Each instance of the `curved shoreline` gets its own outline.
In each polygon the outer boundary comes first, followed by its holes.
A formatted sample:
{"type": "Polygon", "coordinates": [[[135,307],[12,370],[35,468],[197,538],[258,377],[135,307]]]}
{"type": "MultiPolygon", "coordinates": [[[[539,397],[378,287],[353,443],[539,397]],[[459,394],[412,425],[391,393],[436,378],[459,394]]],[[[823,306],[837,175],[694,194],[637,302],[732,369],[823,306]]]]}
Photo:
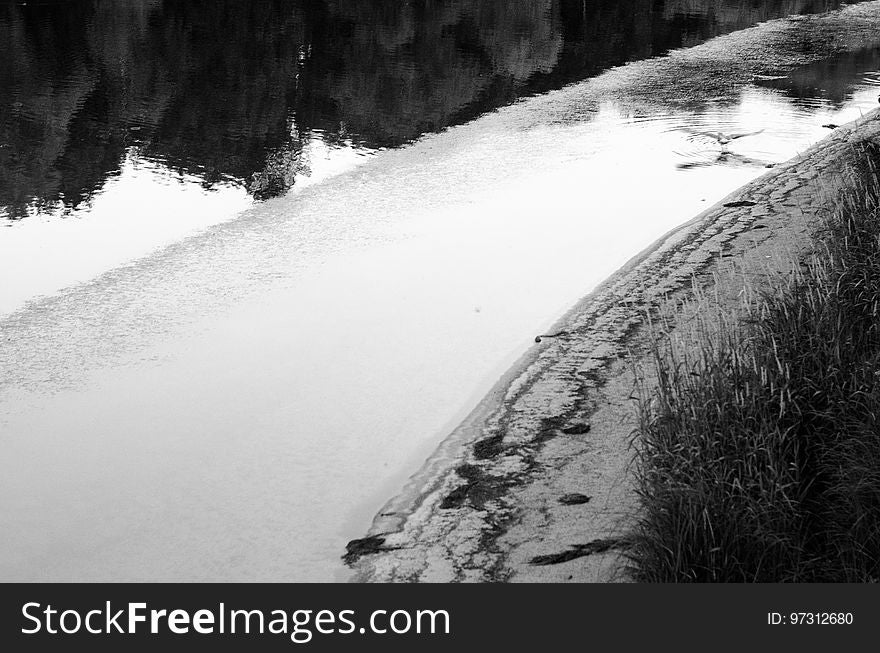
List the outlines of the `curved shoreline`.
{"type": "Polygon", "coordinates": [[[855,144],[880,135],[880,109],[840,128],[805,152],[750,182],[640,252],[557,321],[549,333],[563,332],[534,346],[510,369],[397,496],[382,509],[364,539],[354,541],[348,550],[356,581],[623,580],[620,544],[637,506],[627,476],[629,434],[633,427],[629,399],[632,386],[631,354],[638,351],[643,317],[667,304],[670,298],[690,294],[689,280],[699,287],[731,262],[759,274],[770,259],[790,266],[806,237],[812,216],[820,209],[855,144]]]}

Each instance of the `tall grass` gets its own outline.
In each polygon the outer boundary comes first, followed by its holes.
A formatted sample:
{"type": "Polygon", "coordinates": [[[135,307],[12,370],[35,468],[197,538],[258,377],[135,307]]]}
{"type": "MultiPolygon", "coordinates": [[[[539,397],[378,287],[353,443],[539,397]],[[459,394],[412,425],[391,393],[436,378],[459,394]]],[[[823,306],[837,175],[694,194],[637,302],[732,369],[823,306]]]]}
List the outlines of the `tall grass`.
{"type": "Polygon", "coordinates": [[[758,293],[734,319],[722,309],[682,342],[681,334],[663,339],[654,349],[651,384],[642,386],[635,470],[643,510],[635,532],[632,556],[636,579],[661,582],[826,581],[880,581],[880,214],[876,148],[871,151],[815,237],[813,256],[788,278],[758,293]]]}

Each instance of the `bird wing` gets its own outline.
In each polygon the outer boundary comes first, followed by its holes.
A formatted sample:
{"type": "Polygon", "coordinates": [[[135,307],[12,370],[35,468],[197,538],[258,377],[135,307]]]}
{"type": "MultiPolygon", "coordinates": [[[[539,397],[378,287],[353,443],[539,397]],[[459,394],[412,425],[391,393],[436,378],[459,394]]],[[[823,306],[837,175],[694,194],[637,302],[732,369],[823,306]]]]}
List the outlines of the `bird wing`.
{"type": "Polygon", "coordinates": [[[733,140],[762,133],[765,129],[760,129],[760,130],[749,132],[736,133],[728,135],[729,140],[733,140]]]}
{"type": "Polygon", "coordinates": [[[720,132],[708,131],[704,131],[693,129],[684,129],[685,132],[691,135],[710,138],[715,140],[719,140],[723,136],[720,132]]]}

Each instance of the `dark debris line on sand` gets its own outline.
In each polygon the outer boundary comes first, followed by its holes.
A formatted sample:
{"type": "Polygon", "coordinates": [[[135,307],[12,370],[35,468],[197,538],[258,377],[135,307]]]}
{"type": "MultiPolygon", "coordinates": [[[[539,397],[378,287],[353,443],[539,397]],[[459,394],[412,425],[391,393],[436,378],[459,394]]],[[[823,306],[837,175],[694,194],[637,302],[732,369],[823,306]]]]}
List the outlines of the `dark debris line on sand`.
{"type": "Polygon", "coordinates": [[[590,555],[606,552],[613,549],[626,549],[630,547],[631,543],[625,538],[606,538],[594,540],[585,544],[576,545],[563,552],[536,556],[531,559],[530,564],[538,566],[546,566],[559,564],[590,555]]]}

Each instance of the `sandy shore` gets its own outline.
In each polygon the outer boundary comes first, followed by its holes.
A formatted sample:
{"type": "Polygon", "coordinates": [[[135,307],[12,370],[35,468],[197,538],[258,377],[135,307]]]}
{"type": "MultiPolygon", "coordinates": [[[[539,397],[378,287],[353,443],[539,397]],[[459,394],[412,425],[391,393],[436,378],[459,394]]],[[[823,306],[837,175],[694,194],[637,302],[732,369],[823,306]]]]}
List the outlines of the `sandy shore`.
{"type": "MultiPolygon", "coordinates": [[[[351,543],[349,561],[356,572],[355,580],[380,582],[519,581],[626,581],[625,542],[629,523],[638,508],[628,473],[631,435],[635,426],[633,361],[638,361],[646,341],[645,315],[680,304],[698,289],[712,288],[724,301],[737,302],[746,280],[795,268],[809,244],[810,230],[829,202],[860,142],[880,138],[880,109],[851,124],[833,129],[827,138],[794,159],[771,170],[652,245],[574,307],[501,381],[464,423],[447,440],[405,490],[378,515],[365,539],[351,543]]],[[[684,308],[672,320],[688,320],[684,308]]]]}

